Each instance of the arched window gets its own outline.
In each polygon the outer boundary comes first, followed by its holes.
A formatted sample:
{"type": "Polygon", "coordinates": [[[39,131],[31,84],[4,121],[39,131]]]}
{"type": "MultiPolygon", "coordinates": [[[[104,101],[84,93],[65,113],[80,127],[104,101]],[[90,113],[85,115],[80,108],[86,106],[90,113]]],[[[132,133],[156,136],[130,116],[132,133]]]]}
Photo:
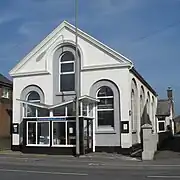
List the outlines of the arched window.
{"type": "Polygon", "coordinates": [[[131,120],[132,130],[135,130],[135,120],[136,122],[135,115],[135,105],[136,107],[135,100],[135,94],[133,89],[132,88],[131,97],[131,120]]]}
{"type": "Polygon", "coordinates": [[[152,122],[153,130],[155,130],[156,129],[155,124],[155,120],[154,107],[154,97],[152,96],[151,108],[151,112],[152,122]]]}
{"type": "Polygon", "coordinates": [[[148,91],[147,96],[147,113],[151,119],[150,115],[151,117],[150,109],[151,111],[150,102],[150,95],[148,91]]]}
{"type": "Polygon", "coordinates": [[[69,51],[66,51],[65,53],[64,51],[60,57],[59,64],[59,69],[60,85],[60,90],[61,92],[66,91],[74,91],[75,89],[75,58],[73,53],[69,51]]]}
{"type": "Polygon", "coordinates": [[[114,127],[114,97],[113,92],[110,87],[104,86],[100,88],[97,93],[97,99],[101,100],[100,101],[98,104],[97,109],[98,122],[98,126],[101,126],[114,127]]]}
{"type": "Polygon", "coordinates": [[[28,94],[27,99],[28,101],[33,102],[39,102],[40,104],[40,96],[37,92],[33,91],[32,91],[28,94]]]}
{"type": "Polygon", "coordinates": [[[142,116],[144,110],[145,96],[144,90],[143,86],[141,86],[140,95],[140,115],[142,116]]]}
{"type": "MultiPolygon", "coordinates": [[[[37,107],[29,105],[27,105],[26,110],[26,116],[29,117],[38,117],[39,112],[38,111],[37,107]]],[[[27,101],[34,103],[40,103],[41,99],[40,100],[40,95],[35,91],[31,91],[27,96],[27,101]]]]}

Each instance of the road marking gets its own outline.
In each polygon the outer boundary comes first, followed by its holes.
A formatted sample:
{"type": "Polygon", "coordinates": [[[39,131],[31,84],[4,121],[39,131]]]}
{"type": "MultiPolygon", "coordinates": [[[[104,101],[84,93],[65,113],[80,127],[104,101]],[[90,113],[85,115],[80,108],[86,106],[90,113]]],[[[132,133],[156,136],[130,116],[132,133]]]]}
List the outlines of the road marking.
{"type": "Polygon", "coordinates": [[[163,178],[176,179],[180,179],[180,176],[147,176],[147,178],[163,178]]]}
{"type": "Polygon", "coordinates": [[[68,173],[62,172],[56,172],[50,171],[52,172],[45,171],[47,172],[43,171],[35,171],[27,170],[23,170],[17,169],[19,170],[7,169],[0,169],[1,172],[13,172],[28,173],[40,174],[44,174],[59,175],[65,175],[80,176],[88,176],[88,174],[84,173],[72,173],[70,172],[71,173],[66,172],[68,173]]]}

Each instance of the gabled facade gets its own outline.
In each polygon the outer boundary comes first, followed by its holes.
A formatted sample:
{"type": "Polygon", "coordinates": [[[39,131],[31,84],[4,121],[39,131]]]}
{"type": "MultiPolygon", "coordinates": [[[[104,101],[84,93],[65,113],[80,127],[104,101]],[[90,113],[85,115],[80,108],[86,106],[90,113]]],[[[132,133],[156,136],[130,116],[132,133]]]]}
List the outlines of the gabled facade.
{"type": "MultiPolygon", "coordinates": [[[[15,149],[26,149],[35,151],[44,148],[48,151],[52,151],[59,148],[59,151],[65,148],[72,152],[76,145],[74,141],[72,143],[68,140],[75,131],[75,126],[71,122],[76,123],[74,119],[74,100],[76,96],[75,91],[75,74],[79,74],[80,85],[79,89],[80,97],[80,106],[79,115],[83,123],[82,134],[86,132],[88,139],[88,147],[91,146],[93,151],[116,151],[129,150],[134,145],[141,143],[141,126],[146,123],[151,123],[155,134],[157,131],[155,117],[157,105],[157,94],[145,80],[140,75],[134,68],[132,61],[108,47],[82,31],[78,29],[78,59],[80,63],[79,71],[75,73],[75,27],[65,21],[50,34],[10,71],[10,74],[13,78],[13,124],[16,128],[12,136],[12,147],[15,149]],[[91,131],[85,128],[90,127],[91,131]],[[70,128],[68,124],[72,125],[70,128]]],[[[83,146],[86,139],[83,134],[83,146]]]]}
{"type": "Polygon", "coordinates": [[[9,138],[11,134],[10,131],[11,120],[12,108],[12,82],[1,74],[0,75],[0,138],[9,138]]]}
{"type": "Polygon", "coordinates": [[[166,132],[170,130],[174,133],[174,120],[175,116],[174,107],[173,92],[171,88],[168,88],[167,93],[167,99],[159,99],[157,105],[157,110],[156,114],[157,120],[158,132],[161,133],[166,132]]]}

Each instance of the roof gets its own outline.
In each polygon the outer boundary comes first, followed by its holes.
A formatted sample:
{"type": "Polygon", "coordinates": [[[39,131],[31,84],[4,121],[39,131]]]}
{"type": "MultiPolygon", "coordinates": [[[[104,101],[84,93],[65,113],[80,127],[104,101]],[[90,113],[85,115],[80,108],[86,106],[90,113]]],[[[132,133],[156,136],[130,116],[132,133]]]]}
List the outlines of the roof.
{"type": "Polygon", "coordinates": [[[156,115],[159,116],[169,116],[170,114],[170,107],[171,101],[167,99],[161,99],[163,100],[158,100],[157,106],[157,110],[156,115]]]}
{"type": "MultiPolygon", "coordinates": [[[[76,30],[75,26],[74,26],[66,21],[64,21],[57,27],[43,40],[28,54],[9,72],[12,77],[14,73],[15,75],[16,70],[17,70],[21,67],[35,54],[44,46],[48,43],[64,28],[66,28],[75,34],[76,30]]],[[[122,60],[124,61],[131,66],[133,64],[132,61],[123,55],[112,49],[86,33],[79,29],[78,30],[78,36],[81,37],[97,47],[98,47],[106,52],[110,55],[117,59],[118,61],[118,59],[122,61],[122,60]]]]}
{"type": "MultiPolygon", "coordinates": [[[[59,103],[54,105],[50,105],[41,103],[35,103],[19,99],[16,99],[22,103],[37,107],[47,109],[53,109],[57,107],[64,106],[74,102],[74,100],[71,100],[59,103]]],[[[99,100],[95,98],[85,95],[83,97],[82,95],[79,99],[79,101],[82,101],[86,103],[88,102],[92,103],[93,102],[99,102],[99,100]]]]}
{"type": "Polygon", "coordinates": [[[144,81],[146,80],[138,73],[134,67],[133,66],[130,70],[130,72],[131,72],[139,79],[141,83],[145,85],[151,92],[152,93],[157,97],[158,95],[154,89],[146,82],[148,81],[144,81]]]}
{"type": "Polygon", "coordinates": [[[12,81],[11,81],[7,78],[1,74],[0,75],[0,84],[7,85],[12,85],[12,81]]]}
{"type": "Polygon", "coordinates": [[[174,120],[176,122],[180,122],[180,115],[179,115],[175,117],[174,120]]]}

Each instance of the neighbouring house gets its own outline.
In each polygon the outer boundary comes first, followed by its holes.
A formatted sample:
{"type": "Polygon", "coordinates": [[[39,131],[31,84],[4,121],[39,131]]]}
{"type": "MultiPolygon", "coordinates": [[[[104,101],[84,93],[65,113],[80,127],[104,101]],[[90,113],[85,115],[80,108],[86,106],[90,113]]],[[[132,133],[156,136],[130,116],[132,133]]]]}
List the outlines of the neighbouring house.
{"type": "Polygon", "coordinates": [[[77,90],[80,95],[79,99],[79,134],[80,154],[90,151],[94,152],[97,151],[130,152],[134,146],[141,144],[141,126],[146,123],[152,124],[153,132],[157,134],[156,112],[157,106],[157,95],[155,91],[143,78],[135,69],[132,61],[92,37],[78,28],[78,51],[76,59],[75,36],[75,27],[67,22],[64,21],[40,43],[11,70],[10,74],[13,79],[13,114],[12,149],[27,152],[56,153],[74,153],[76,146],[76,132],[75,103],[77,90]],[[76,60],[79,60],[79,65],[75,71],[76,60]],[[79,87],[76,86],[77,79],[80,83],[79,87]]]}
{"type": "Polygon", "coordinates": [[[157,105],[156,118],[157,116],[157,125],[159,137],[159,146],[161,146],[161,144],[173,134],[175,133],[175,125],[174,120],[175,112],[174,107],[173,90],[169,87],[167,90],[167,98],[165,99],[159,99],[157,105]]]}
{"type": "Polygon", "coordinates": [[[168,88],[167,93],[167,99],[160,99],[158,100],[157,109],[156,115],[157,119],[158,132],[161,133],[161,132],[165,132],[170,129],[171,129],[174,134],[174,113],[175,115],[174,111],[174,107],[173,92],[171,88],[168,88]]]}
{"type": "Polygon", "coordinates": [[[10,132],[11,121],[12,107],[12,86],[13,88],[12,82],[1,74],[0,75],[0,139],[5,138],[10,138],[11,133],[10,132]]]}
{"type": "Polygon", "coordinates": [[[179,115],[174,118],[174,119],[175,133],[178,134],[180,133],[180,115],[179,115]]]}

